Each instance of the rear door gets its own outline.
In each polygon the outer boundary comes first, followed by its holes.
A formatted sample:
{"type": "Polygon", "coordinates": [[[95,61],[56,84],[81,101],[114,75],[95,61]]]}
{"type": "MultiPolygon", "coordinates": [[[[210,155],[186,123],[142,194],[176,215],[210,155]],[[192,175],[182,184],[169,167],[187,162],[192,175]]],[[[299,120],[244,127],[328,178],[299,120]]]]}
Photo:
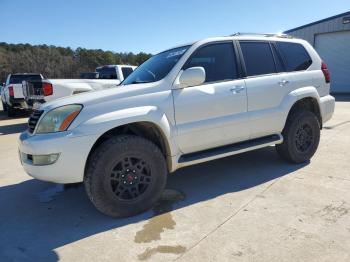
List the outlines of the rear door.
{"type": "Polygon", "coordinates": [[[246,118],[247,104],[246,90],[244,84],[244,80],[240,79],[236,56],[232,40],[227,42],[211,43],[198,48],[187,61],[183,68],[184,70],[191,67],[200,66],[204,68],[206,73],[206,82],[198,86],[194,86],[181,89],[174,89],[173,93],[175,112],[175,118],[178,131],[178,143],[180,148],[183,153],[190,153],[229,144],[249,138],[249,126],[246,118]]]}
{"type": "Polygon", "coordinates": [[[281,132],[284,124],[281,103],[285,95],[292,91],[291,78],[285,71],[281,59],[276,51],[274,44],[267,41],[239,41],[240,48],[244,67],[246,72],[246,77],[245,82],[247,90],[248,102],[248,110],[250,121],[250,128],[251,138],[256,138],[281,132]]]}

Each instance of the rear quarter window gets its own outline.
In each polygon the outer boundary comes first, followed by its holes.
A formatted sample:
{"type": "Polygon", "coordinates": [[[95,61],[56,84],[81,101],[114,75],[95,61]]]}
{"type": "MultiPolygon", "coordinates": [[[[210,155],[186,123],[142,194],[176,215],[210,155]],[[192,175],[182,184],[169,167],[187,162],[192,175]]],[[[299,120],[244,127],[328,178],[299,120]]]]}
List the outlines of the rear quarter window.
{"type": "Polygon", "coordinates": [[[311,57],[310,57],[308,53],[302,45],[297,43],[279,42],[276,43],[276,44],[283,60],[285,65],[286,71],[289,72],[306,70],[312,63],[311,57]]]}

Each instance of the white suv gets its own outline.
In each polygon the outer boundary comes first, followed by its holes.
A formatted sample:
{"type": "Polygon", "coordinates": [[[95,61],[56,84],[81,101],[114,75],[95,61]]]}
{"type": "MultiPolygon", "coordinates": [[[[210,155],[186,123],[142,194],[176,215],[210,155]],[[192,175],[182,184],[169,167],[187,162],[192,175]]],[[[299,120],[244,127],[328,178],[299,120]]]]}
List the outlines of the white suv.
{"type": "Polygon", "coordinates": [[[313,155],[318,147],[322,125],[333,115],[335,100],[330,94],[330,77],[327,68],[311,45],[305,41],[284,36],[258,35],[234,35],[227,37],[212,38],[167,50],[152,57],[135,70],[122,84],[120,88],[92,92],[50,102],[43,105],[29,118],[29,130],[21,134],[19,147],[22,164],[29,175],[38,179],[60,183],[84,182],[87,194],[98,210],[113,217],[130,216],[148,209],[157,201],[166,183],[167,174],[182,167],[276,144],[277,152],[288,161],[295,163],[307,162],[313,155]]]}

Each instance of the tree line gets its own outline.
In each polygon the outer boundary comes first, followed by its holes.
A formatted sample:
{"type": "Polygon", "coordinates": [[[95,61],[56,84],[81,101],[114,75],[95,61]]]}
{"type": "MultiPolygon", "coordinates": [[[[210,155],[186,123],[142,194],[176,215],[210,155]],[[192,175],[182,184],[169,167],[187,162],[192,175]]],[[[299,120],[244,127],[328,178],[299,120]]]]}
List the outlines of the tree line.
{"type": "Polygon", "coordinates": [[[142,52],[135,54],[131,52],[126,53],[120,52],[104,51],[100,49],[89,49],[81,48],[73,49],[69,47],[58,47],[51,45],[9,44],[0,42],[0,83],[4,82],[7,75],[11,73],[40,73],[47,78],[79,78],[80,73],[87,72],[94,72],[97,66],[112,64],[121,64],[140,65],[152,55],[142,52]]]}

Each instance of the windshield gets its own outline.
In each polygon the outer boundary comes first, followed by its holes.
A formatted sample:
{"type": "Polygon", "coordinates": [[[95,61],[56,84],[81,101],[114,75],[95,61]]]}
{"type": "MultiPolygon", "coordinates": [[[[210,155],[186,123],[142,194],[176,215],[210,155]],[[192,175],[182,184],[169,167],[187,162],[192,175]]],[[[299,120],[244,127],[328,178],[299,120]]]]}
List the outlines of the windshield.
{"type": "Polygon", "coordinates": [[[158,81],[164,78],[170,71],[187,50],[188,50],[189,46],[182,46],[184,47],[175,48],[158,54],[153,56],[141,65],[128,77],[124,80],[123,85],[154,82],[158,81]]]}

